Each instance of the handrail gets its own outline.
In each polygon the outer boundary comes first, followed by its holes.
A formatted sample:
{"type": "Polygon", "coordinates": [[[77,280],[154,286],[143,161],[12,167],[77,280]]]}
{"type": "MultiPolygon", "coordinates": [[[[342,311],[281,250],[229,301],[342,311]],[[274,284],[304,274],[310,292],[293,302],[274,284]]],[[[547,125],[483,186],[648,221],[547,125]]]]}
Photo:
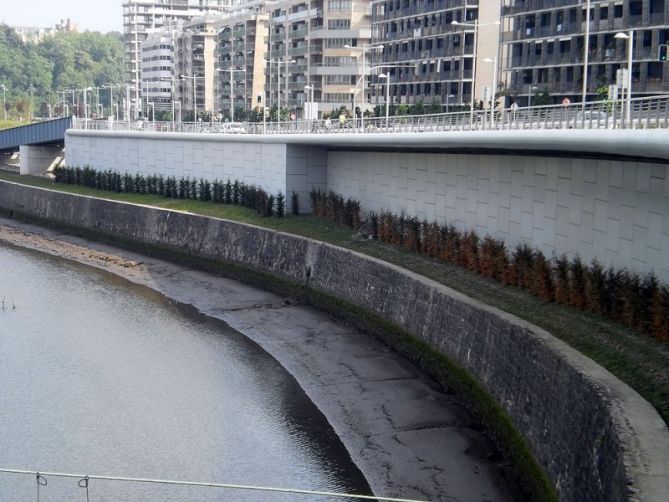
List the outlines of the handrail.
{"type": "Polygon", "coordinates": [[[246,134],[354,134],[377,133],[410,133],[456,131],[496,131],[524,129],[642,129],[669,128],[669,95],[632,98],[630,118],[625,117],[625,100],[610,100],[571,105],[551,105],[527,107],[517,107],[477,110],[472,115],[470,111],[433,114],[360,118],[341,118],[309,120],[305,119],[279,122],[274,121],[233,123],[209,122],[164,122],[91,120],[77,119],[72,126],[76,129],[160,132],[246,134]]]}
{"type": "Polygon", "coordinates": [[[261,486],[206,482],[180,481],[174,480],[96,475],[90,475],[54,472],[35,471],[0,468],[0,473],[27,475],[33,476],[39,486],[48,486],[47,477],[73,478],[78,480],[77,484],[81,488],[88,489],[91,480],[119,481],[125,482],[204,487],[250,491],[257,491],[279,493],[289,493],[299,495],[324,496],[335,498],[343,498],[389,502],[422,502],[418,500],[368,495],[348,494],[334,492],[287,488],[267,487],[261,486]]]}

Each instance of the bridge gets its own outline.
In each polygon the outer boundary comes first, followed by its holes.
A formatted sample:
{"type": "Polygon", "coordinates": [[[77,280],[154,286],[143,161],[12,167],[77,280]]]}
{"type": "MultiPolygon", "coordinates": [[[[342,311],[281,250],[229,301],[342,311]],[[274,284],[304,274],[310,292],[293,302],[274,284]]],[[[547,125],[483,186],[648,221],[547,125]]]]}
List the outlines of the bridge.
{"type": "Polygon", "coordinates": [[[0,131],[0,152],[13,152],[20,151],[21,166],[19,171],[23,174],[42,174],[58,163],[63,160],[63,150],[65,142],[65,132],[72,127],[73,120],[70,116],[16,127],[0,131]]]}

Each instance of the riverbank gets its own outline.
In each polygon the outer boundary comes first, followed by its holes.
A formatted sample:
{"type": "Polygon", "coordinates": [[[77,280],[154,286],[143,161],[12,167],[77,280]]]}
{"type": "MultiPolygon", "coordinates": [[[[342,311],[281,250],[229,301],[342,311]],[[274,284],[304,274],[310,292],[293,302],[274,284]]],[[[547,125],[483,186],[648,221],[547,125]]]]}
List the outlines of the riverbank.
{"type": "Polygon", "coordinates": [[[500,477],[505,466],[491,460],[496,454],[489,440],[479,431],[480,427],[452,395],[442,393],[416,369],[381,343],[292,300],[219,277],[110,246],[71,236],[58,231],[0,218],[0,241],[57,256],[101,269],[152,289],[177,302],[191,305],[204,314],[222,320],[260,345],[294,376],[308,395],[329,421],[377,495],[438,500],[507,500],[511,498],[500,477]]]}

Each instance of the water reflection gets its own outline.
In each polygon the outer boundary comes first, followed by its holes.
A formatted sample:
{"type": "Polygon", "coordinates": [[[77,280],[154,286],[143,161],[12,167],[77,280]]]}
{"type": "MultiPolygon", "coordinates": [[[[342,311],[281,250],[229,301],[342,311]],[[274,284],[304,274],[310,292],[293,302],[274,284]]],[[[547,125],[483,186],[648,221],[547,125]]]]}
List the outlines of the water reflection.
{"type": "MultiPolygon", "coordinates": [[[[0,296],[17,306],[0,312],[0,466],[23,469],[305,488],[318,490],[369,493],[368,486],[325,420],[295,382],[274,360],[243,336],[219,322],[209,320],[171,304],[149,289],[134,287],[110,275],[39,254],[0,246],[0,296]]],[[[315,500],[291,495],[222,492],[218,489],[168,487],[96,481],[90,484],[91,500],[269,500],[315,500]]],[[[35,478],[0,474],[0,500],[27,500],[35,495],[35,478]]],[[[41,491],[41,501],[85,500],[84,492],[74,480],[52,479],[41,491]]]]}

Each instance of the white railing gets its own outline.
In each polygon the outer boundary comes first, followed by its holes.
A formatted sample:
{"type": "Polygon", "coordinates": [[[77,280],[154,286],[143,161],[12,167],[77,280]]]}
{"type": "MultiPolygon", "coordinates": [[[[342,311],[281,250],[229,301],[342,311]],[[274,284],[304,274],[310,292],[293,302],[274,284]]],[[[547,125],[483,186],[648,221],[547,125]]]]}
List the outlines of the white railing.
{"type": "Polygon", "coordinates": [[[184,481],[163,479],[139,478],[99,475],[91,475],[55,472],[35,471],[0,468],[0,474],[10,474],[29,476],[34,479],[36,489],[37,501],[40,502],[40,491],[48,493],[49,478],[68,478],[73,480],[79,488],[85,491],[86,501],[90,501],[89,490],[90,485],[98,481],[107,481],[138,484],[151,484],[171,486],[185,486],[247,492],[263,492],[267,494],[290,494],[296,496],[316,497],[323,498],[357,500],[370,500],[382,502],[422,502],[421,500],[392,497],[343,493],[302,489],[220,483],[184,481]]]}
{"type": "Polygon", "coordinates": [[[641,129],[669,128],[669,95],[638,98],[632,99],[630,117],[625,116],[625,102],[621,100],[592,102],[583,107],[579,104],[567,106],[558,105],[497,109],[492,114],[490,110],[482,110],[424,115],[409,115],[384,117],[328,119],[307,120],[228,123],[213,122],[186,123],[182,122],[118,121],[75,119],[73,127],[77,129],[161,132],[241,134],[354,134],[377,133],[411,133],[457,131],[485,131],[543,129],[641,129]]]}

